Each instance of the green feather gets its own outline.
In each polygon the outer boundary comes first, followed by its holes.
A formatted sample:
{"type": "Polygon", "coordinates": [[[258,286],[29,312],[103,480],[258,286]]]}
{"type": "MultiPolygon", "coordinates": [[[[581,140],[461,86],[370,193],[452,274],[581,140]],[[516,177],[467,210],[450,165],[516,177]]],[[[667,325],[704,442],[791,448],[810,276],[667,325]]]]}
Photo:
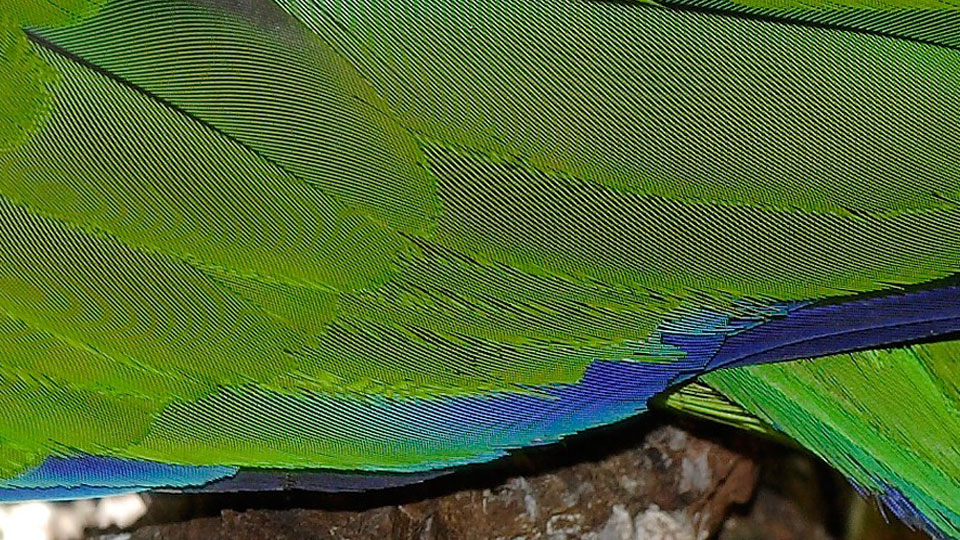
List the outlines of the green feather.
{"type": "MultiPolygon", "coordinates": [[[[23,412],[0,423],[0,477],[23,470],[51,454],[72,451],[192,464],[410,470],[490,458],[494,450],[406,433],[387,443],[374,420],[359,427],[329,418],[387,402],[433,404],[456,397],[527,396],[580,380],[595,361],[648,363],[667,368],[683,354],[659,340],[658,328],[704,310],[765,320],[773,303],[891,290],[957,274],[960,269],[960,84],[960,51],[929,43],[765,20],[662,8],[643,3],[564,0],[417,2],[279,0],[252,10],[216,0],[118,0],[94,3],[24,1],[0,20],[0,138],[0,407],[23,412]]],[[[945,348],[924,347],[717,373],[703,380],[731,399],[719,413],[741,423],[774,425],[814,449],[868,490],[887,480],[950,532],[957,496],[955,463],[958,368],[945,348]],[[924,431],[913,410],[896,404],[914,394],[932,428],[924,431]]],[[[719,399],[703,392],[683,403],[709,412],[719,399]]]]}
{"type": "Polygon", "coordinates": [[[716,371],[703,377],[702,381],[736,402],[764,422],[775,427],[818,455],[870,493],[883,494],[891,488],[899,490],[930,520],[949,537],[960,537],[960,375],[960,342],[950,341],[889,350],[861,352],[806,361],[716,371]]]}

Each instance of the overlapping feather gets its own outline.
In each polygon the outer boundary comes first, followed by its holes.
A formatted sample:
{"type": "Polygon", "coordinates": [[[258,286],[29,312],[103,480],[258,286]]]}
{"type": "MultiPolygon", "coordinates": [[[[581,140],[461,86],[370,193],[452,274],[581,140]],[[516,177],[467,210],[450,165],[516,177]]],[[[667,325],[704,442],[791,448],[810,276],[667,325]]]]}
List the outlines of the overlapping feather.
{"type": "MultiPolygon", "coordinates": [[[[251,467],[416,471],[491,459],[512,448],[545,442],[640,412],[651,396],[706,371],[726,340],[819,301],[888,293],[955,275],[959,266],[960,51],[954,48],[954,6],[899,6],[890,13],[867,6],[760,6],[678,3],[699,9],[587,0],[345,1],[112,0],[94,3],[4,0],[0,30],[0,334],[0,405],[21,412],[0,422],[0,477],[28,474],[7,493],[57,497],[97,493],[118,484],[35,467],[57,455],[94,470],[89,459],[113,459],[131,488],[195,484],[251,467]]],[[[883,494],[930,529],[956,536],[958,476],[949,464],[914,463],[957,448],[957,360],[939,349],[936,354],[884,353],[715,372],[706,381],[755,415],[811,447],[866,489],[883,494]],[[888,383],[917,391],[939,429],[896,431],[911,415],[878,393],[888,383]],[[889,436],[906,450],[898,455],[882,439],[889,436]]]]}

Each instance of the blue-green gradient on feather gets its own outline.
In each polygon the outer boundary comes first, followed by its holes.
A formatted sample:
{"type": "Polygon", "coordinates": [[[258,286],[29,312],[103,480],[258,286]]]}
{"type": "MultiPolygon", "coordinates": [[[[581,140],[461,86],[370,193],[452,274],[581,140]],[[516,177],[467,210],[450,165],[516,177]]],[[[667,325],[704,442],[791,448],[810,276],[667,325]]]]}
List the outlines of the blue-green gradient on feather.
{"type": "MultiPolygon", "coordinates": [[[[656,393],[742,358],[723,345],[780,347],[817,338],[816,354],[886,344],[877,327],[903,340],[960,329],[950,287],[930,284],[960,272],[960,64],[951,5],[786,2],[781,5],[612,2],[585,0],[276,0],[126,0],[78,1],[0,0],[0,405],[12,414],[0,421],[0,477],[12,479],[0,497],[66,497],[52,483],[90,495],[128,483],[131,489],[203,483],[244,467],[414,472],[482,461],[639,413],[656,393]],[[874,326],[838,331],[844,346],[832,345],[824,300],[857,309],[885,305],[874,326]],[[855,304],[908,288],[907,302],[855,304]],[[940,304],[909,294],[934,289],[940,304]],[[113,482],[82,472],[115,470],[113,482]]],[[[795,406],[779,417],[770,396],[751,367],[729,371],[746,379],[720,391],[817,451],[868,491],[901,495],[930,529],[956,536],[956,470],[914,468],[845,423],[895,429],[902,415],[848,410],[818,416],[814,403],[861,369],[835,361],[787,398],[795,406]],[[805,440],[796,429],[813,418],[845,436],[805,440]]],[[[957,411],[955,358],[936,354],[921,361],[942,370],[940,384],[921,388],[949,416],[957,411]]],[[[897,439],[922,449],[957,447],[956,423],[932,436],[897,439]]],[[[897,371],[865,371],[874,385],[849,385],[867,403],[897,371]]],[[[801,364],[782,364],[773,382],[801,377],[801,364]]]]}

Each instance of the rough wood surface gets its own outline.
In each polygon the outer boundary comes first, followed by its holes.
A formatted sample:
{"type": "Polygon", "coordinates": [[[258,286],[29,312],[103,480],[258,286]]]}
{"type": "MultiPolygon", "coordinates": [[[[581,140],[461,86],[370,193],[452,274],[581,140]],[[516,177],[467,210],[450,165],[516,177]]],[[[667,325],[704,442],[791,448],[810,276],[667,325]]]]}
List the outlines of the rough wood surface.
{"type": "Polygon", "coordinates": [[[180,523],[146,526],[133,533],[132,540],[157,539],[334,539],[390,538],[405,539],[584,539],[611,540],[645,538],[702,540],[712,536],[720,528],[732,505],[747,503],[753,492],[758,475],[756,461],[746,454],[672,426],[662,426],[649,431],[639,445],[614,452],[604,457],[533,474],[513,476],[497,486],[470,488],[421,500],[357,511],[313,509],[222,511],[220,515],[180,523]]]}
{"type": "Polygon", "coordinates": [[[918,539],[899,524],[887,525],[873,502],[858,505],[849,485],[812,456],[735,431],[724,431],[682,421],[672,424],[629,425],[537,451],[521,453],[504,462],[416,486],[366,494],[277,493],[224,496],[152,496],[147,517],[126,538],[133,540],[373,539],[378,540],[542,540],[856,540],[905,538],[918,539]]]}

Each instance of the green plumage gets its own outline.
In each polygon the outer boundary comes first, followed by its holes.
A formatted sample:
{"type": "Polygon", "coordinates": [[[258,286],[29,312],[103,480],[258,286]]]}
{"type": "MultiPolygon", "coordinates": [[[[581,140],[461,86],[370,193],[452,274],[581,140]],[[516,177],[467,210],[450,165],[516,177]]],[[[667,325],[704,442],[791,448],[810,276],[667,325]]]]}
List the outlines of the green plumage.
{"type": "MultiPolygon", "coordinates": [[[[640,369],[665,389],[707,369],[679,366],[697,355],[671,337],[728,336],[776,320],[802,304],[925,287],[960,270],[960,52],[954,44],[954,6],[801,4],[604,2],[591,0],[349,1],[113,0],[93,3],[1,0],[0,24],[0,408],[19,412],[0,421],[0,477],[13,477],[53,455],[90,454],[186,465],[413,471],[490,459],[511,448],[548,441],[638,412],[647,402],[611,397],[619,387],[654,383],[622,379],[569,412],[536,412],[573,399],[557,392],[587,383],[600,363],[640,369]],[[544,409],[513,407],[501,425],[495,422],[512,398],[544,409]]],[[[934,530],[960,537],[960,370],[955,341],[716,371],[666,404],[762,430],[777,429],[819,454],[870,493],[903,495],[934,530]]]]}
{"type": "Polygon", "coordinates": [[[951,538],[960,536],[960,422],[960,386],[957,382],[960,368],[960,342],[949,341],[903,349],[858,353],[807,361],[718,371],[705,376],[703,380],[831,463],[867,492],[881,493],[894,487],[916,504],[920,512],[951,538]]]}

